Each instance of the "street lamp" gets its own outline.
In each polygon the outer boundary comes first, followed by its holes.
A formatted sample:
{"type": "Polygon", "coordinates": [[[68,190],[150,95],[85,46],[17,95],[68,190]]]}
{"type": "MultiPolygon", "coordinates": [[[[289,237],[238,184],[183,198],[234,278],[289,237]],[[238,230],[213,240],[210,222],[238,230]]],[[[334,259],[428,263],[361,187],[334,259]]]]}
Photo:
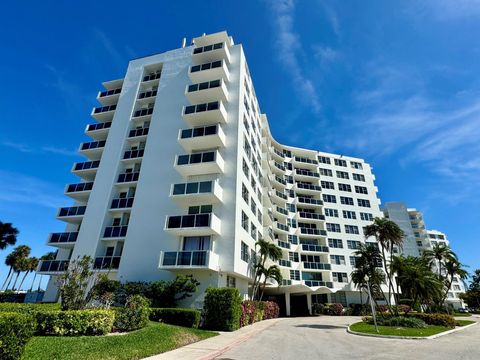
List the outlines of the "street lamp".
{"type": "Polygon", "coordinates": [[[364,278],[367,284],[368,295],[369,295],[371,309],[374,322],[375,329],[377,333],[379,332],[378,329],[376,318],[376,313],[374,304],[371,292],[370,290],[369,279],[368,275],[366,275],[365,278],[364,278]]]}

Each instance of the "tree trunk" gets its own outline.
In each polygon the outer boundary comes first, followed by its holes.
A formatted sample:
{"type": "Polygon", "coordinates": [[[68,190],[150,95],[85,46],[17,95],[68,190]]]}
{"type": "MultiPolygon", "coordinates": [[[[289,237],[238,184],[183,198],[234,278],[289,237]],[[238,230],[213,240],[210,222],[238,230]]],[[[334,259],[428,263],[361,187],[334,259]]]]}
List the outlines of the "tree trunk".
{"type": "Polygon", "coordinates": [[[19,290],[20,290],[25,280],[25,279],[30,272],[28,271],[26,271],[24,276],[23,277],[19,286],[19,290]]]}
{"type": "Polygon", "coordinates": [[[14,282],[12,286],[12,290],[15,291],[15,287],[17,282],[20,275],[20,271],[19,271],[15,274],[17,274],[14,282]]]}
{"type": "MultiPolygon", "coordinates": [[[[385,250],[383,246],[382,247],[382,256],[385,270],[384,268],[388,283],[388,299],[384,296],[386,300],[388,308],[389,308],[391,314],[393,315],[393,312],[390,300],[391,300],[391,292],[390,294],[391,288],[391,281],[389,272],[387,268],[387,263],[385,254],[385,250]]],[[[381,284],[380,286],[381,292],[384,294],[383,290],[381,288],[381,284]]]]}
{"type": "Polygon", "coordinates": [[[33,279],[31,285],[31,286],[29,291],[32,292],[35,280],[36,280],[37,273],[35,270],[33,279]]]}
{"type": "Polygon", "coordinates": [[[10,286],[11,282],[13,279],[15,275],[15,271],[14,273],[13,271],[10,277],[7,285],[5,290],[8,290],[10,286]]]}
{"type": "Polygon", "coordinates": [[[13,268],[11,267],[13,266],[10,266],[8,274],[3,284],[1,289],[4,290],[6,289],[4,289],[10,276],[11,276],[13,268]]]}

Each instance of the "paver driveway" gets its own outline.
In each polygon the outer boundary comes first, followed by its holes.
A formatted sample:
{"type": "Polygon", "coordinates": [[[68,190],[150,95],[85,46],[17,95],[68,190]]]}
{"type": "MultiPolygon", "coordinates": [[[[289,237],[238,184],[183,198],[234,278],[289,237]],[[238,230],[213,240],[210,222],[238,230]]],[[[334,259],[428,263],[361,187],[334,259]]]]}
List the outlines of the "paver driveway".
{"type": "MultiPolygon", "coordinates": [[[[224,359],[244,360],[263,359],[288,359],[303,360],[326,359],[369,359],[448,360],[480,360],[480,324],[471,327],[433,340],[408,340],[373,338],[353,335],[346,332],[346,327],[350,324],[359,320],[359,318],[349,317],[323,317],[296,318],[284,319],[250,338],[244,342],[233,347],[216,358],[217,360],[224,359]]],[[[466,318],[479,321],[479,318],[466,318]]]]}

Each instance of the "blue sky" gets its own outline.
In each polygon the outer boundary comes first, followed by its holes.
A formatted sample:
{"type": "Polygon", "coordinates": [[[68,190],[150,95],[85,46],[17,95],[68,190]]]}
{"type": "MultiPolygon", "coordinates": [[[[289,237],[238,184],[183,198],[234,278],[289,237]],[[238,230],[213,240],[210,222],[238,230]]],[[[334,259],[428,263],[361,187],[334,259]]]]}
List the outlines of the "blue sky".
{"type": "MultiPolygon", "coordinates": [[[[446,232],[461,261],[474,269],[480,267],[480,188],[480,30],[480,2],[476,0],[425,0],[420,4],[416,1],[207,1],[171,2],[143,1],[135,8],[131,2],[119,1],[10,2],[0,13],[0,31],[2,82],[0,89],[3,112],[0,136],[0,221],[12,222],[20,229],[19,244],[29,244],[37,257],[50,250],[45,244],[49,232],[63,231],[64,224],[54,219],[58,207],[72,204],[63,194],[65,184],[77,181],[69,172],[73,162],[82,159],[76,153],[79,143],[88,139],[83,133],[86,124],[93,123],[89,115],[102,81],[122,78],[130,59],[179,47],[183,37],[191,38],[206,33],[226,30],[244,47],[262,111],[267,114],[275,137],[283,143],[364,158],[373,165],[382,201],[402,201],[423,211],[428,227],[446,232]]],[[[10,249],[0,253],[0,281],[5,275],[4,256],[10,249]]]]}

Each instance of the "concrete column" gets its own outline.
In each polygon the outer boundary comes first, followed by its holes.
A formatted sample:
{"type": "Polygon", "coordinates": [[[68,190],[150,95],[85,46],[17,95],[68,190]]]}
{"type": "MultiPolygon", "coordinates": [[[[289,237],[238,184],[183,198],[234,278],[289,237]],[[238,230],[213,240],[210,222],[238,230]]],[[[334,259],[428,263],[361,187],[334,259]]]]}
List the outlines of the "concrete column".
{"type": "Polygon", "coordinates": [[[307,295],[307,305],[309,314],[312,315],[312,298],[311,294],[307,294],[306,297],[307,295]]]}
{"type": "Polygon", "coordinates": [[[289,316],[291,315],[290,302],[290,293],[285,293],[285,297],[286,311],[286,315],[289,316]]]}

